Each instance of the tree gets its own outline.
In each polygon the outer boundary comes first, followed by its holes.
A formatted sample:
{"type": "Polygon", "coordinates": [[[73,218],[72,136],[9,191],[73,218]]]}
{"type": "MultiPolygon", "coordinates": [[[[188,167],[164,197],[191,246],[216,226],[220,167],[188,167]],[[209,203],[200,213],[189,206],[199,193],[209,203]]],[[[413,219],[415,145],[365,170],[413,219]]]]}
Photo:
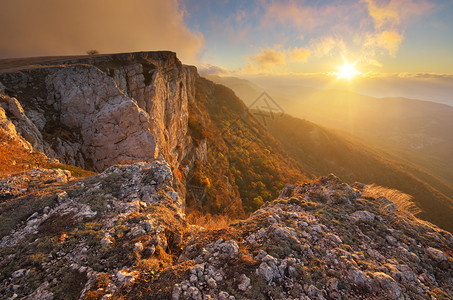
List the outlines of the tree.
{"type": "Polygon", "coordinates": [[[99,51],[95,49],[91,49],[93,50],[88,50],[85,52],[89,55],[94,55],[99,54],[99,51]]]}

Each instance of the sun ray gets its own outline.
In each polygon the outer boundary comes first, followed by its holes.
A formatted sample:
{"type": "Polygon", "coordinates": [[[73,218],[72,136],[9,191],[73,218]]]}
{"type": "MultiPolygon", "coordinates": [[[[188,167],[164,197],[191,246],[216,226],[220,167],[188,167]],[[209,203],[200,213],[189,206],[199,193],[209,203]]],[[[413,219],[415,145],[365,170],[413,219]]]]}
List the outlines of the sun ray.
{"type": "Polygon", "coordinates": [[[356,62],[349,64],[345,59],[343,67],[342,65],[337,68],[341,71],[333,73],[340,79],[345,79],[349,81],[355,77],[361,74],[361,72],[357,71],[355,68],[356,62]]]}

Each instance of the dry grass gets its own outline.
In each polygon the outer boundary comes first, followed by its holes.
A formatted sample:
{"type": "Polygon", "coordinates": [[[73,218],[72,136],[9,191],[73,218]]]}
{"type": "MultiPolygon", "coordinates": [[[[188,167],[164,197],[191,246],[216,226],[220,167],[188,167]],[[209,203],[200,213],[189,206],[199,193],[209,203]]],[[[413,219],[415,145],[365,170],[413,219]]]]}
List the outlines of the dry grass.
{"type": "Polygon", "coordinates": [[[203,227],[207,229],[214,230],[222,229],[227,227],[235,220],[225,215],[215,215],[208,213],[204,214],[197,210],[186,210],[186,219],[189,224],[196,225],[203,227]]]}
{"type": "Polygon", "coordinates": [[[389,200],[395,205],[395,210],[391,209],[392,203],[386,203],[380,206],[380,212],[382,215],[386,215],[390,217],[393,222],[402,221],[407,223],[416,219],[415,216],[423,211],[413,202],[413,196],[404,193],[398,190],[394,189],[387,188],[373,184],[367,186],[364,191],[363,196],[367,197],[371,197],[376,199],[380,197],[384,197],[389,200]]]}
{"type": "Polygon", "coordinates": [[[29,151],[21,146],[19,142],[8,138],[4,131],[0,129],[0,177],[3,176],[13,174],[17,174],[37,166],[41,166],[45,164],[46,160],[45,156],[39,153],[29,151]]]}
{"type": "Polygon", "coordinates": [[[96,174],[96,173],[73,166],[49,162],[47,158],[43,153],[30,151],[22,147],[20,143],[17,141],[9,139],[8,137],[2,129],[0,129],[0,178],[13,175],[21,174],[36,167],[51,169],[53,168],[67,170],[71,171],[71,176],[81,178],[96,174]]]}

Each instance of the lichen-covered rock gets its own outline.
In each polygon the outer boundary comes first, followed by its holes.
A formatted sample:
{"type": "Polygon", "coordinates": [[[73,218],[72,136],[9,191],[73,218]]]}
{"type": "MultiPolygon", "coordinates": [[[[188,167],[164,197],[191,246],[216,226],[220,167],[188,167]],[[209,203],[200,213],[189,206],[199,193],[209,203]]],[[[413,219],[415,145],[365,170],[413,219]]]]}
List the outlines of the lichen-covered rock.
{"type": "Polygon", "coordinates": [[[402,293],[398,285],[392,277],[386,274],[381,272],[376,272],[378,273],[373,273],[373,282],[375,286],[375,289],[379,296],[380,296],[387,299],[404,299],[404,296],[402,296],[402,293]]]}
{"type": "MultiPolygon", "coordinates": [[[[453,289],[449,286],[452,281],[453,261],[444,249],[452,248],[451,234],[415,218],[411,219],[411,226],[407,226],[406,219],[402,223],[394,214],[388,215],[382,208],[389,205],[388,199],[378,199],[362,198],[360,189],[353,188],[343,183],[335,176],[329,175],[311,183],[285,188],[278,199],[264,205],[247,219],[231,224],[228,229],[216,231],[212,234],[201,232],[190,240],[179,259],[179,263],[195,262],[203,266],[195,281],[183,274],[181,279],[174,281],[179,286],[195,286],[206,299],[229,299],[232,295],[237,299],[419,299],[429,297],[453,297],[453,289]],[[238,247],[237,259],[225,261],[220,254],[219,247],[226,240],[234,240],[238,247]],[[433,241],[440,249],[430,248],[433,241]],[[219,236],[226,237],[214,242],[219,236]]],[[[173,294],[174,299],[190,299],[176,289],[173,294]]]]}
{"type": "Polygon", "coordinates": [[[453,298],[453,280],[452,235],[428,223],[406,215],[400,217],[382,208],[388,206],[389,199],[362,197],[360,189],[351,188],[332,175],[288,189],[277,199],[264,205],[247,219],[234,222],[227,227],[217,230],[187,225],[183,211],[174,198],[173,177],[169,164],[163,161],[109,167],[101,174],[78,181],[71,181],[54,193],[54,201],[45,207],[34,209],[1,240],[0,247],[2,280],[0,284],[1,298],[51,296],[58,300],[69,283],[72,298],[95,297],[135,299],[145,294],[152,299],[400,299],[453,298]]]}
{"type": "MultiPolygon", "coordinates": [[[[32,190],[23,198],[18,197],[9,199],[11,205],[34,205],[35,210],[17,223],[0,241],[0,265],[3,279],[0,283],[0,299],[12,297],[14,293],[20,297],[28,296],[35,300],[40,295],[53,295],[54,299],[63,298],[65,284],[71,285],[71,297],[77,298],[91,292],[110,296],[122,290],[131,288],[142,273],[138,270],[143,270],[141,259],[159,260],[157,258],[179,250],[191,233],[185,234],[189,227],[184,218],[183,211],[168,194],[176,193],[172,187],[172,174],[168,163],[158,160],[151,163],[138,163],[131,165],[120,165],[111,167],[102,173],[85,179],[66,182],[69,175],[66,171],[56,170],[35,169],[26,174],[32,180],[48,178],[49,184],[36,193],[32,190]],[[102,287],[102,291],[94,292],[99,286],[99,282],[106,282],[102,287]],[[41,287],[37,290],[30,290],[28,286],[41,287]],[[39,202],[44,202],[41,208],[39,202]]],[[[223,249],[228,256],[235,255],[234,246],[227,243],[223,249]]]]}
{"type": "Polygon", "coordinates": [[[66,170],[56,169],[51,169],[35,168],[23,174],[10,176],[0,181],[0,199],[7,199],[19,196],[24,194],[28,192],[30,188],[38,188],[42,183],[46,184],[57,183],[61,184],[66,183],[70,180],[71,176],[70,172],[66,170]]]}

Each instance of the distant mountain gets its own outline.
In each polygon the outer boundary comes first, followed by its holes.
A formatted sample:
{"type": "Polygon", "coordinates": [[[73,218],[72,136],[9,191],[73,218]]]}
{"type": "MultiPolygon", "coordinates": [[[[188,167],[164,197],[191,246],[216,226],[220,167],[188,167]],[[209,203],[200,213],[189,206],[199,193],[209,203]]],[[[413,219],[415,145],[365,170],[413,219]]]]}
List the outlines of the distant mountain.
{"type": "Polygon", "coordinates": [[[347,182],[352,183],[358,181],[368,184],[374,183],[400,190],[413,196],[417,204],[423,211],[419,216],[431,221],[448,230],[453,230],[453,223],[451,219],[453,212],[453,189],[435,177],[387,152],[373,148],[357,138],[341,132],[336,132],[307,121],[285,115],[285,116],[267,120],[267,128],[277,139],[281,141],[286,151],[303,165],[307,171],[319,176],[332,172],[347,182]]]}
{"type": "Polygon", "coordinates": [[[446,105],[430,102],[403,98],[374,98],[346,91],[334,90],[320,90],[299,86],[278,84],[266,86],[260,90],[257,85],[247,80],[225,77],[209,77],[215,81],[231,88],[247,103],[252,103],[264,89],[288,113],[294,116],[314,122],[321,125],[341,130],[355,135],[377,147],[385,150],[397,156],[399,160],[411,163],[444,181],[446,185],[452,186],[453,180],[453,121],[453,107],[446,105]]]}

